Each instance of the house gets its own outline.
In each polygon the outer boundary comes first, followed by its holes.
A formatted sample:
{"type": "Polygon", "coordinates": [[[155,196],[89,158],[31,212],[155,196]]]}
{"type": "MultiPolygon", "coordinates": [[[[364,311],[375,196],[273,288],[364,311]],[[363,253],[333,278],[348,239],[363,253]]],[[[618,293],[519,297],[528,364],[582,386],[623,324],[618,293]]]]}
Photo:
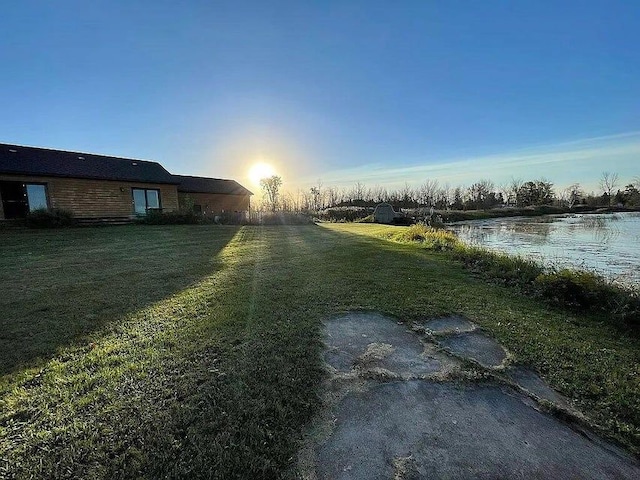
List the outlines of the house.
{"type": "Polygon", "coordinates": [[[154,210],[165,212],[177,211],[180,207],[178,186],[185,180],[185,191],[181,193],[196,196],[200,206],[204,206],[212,212],[248,210],[250,192],[232,180],[209,179],[200,177],[182,177],[173,175],[157,162],[92,154],[6,144],[0,144],[0,220],[22,218],[31,211],[43,208],[56,208],[70,211],[77,219],[130,219],[154,210]]]}
{"type": "Polygon", "coordinates": [[[231,213],[248,212],[250,204],[250,196],[254,194],[233,180],[191,176],[173,175],[174,179],[179,182],[177,187],[180,208],[191,209],[206,216],[214,216],[223,213],[231,213]]]}

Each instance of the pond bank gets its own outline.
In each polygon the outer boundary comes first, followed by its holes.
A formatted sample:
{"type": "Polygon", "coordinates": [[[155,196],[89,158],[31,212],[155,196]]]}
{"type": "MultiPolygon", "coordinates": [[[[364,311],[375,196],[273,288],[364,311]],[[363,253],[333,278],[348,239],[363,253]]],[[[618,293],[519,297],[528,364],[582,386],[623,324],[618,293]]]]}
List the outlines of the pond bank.
{"type": "Polygon", "coordinates": [[[520,217],[477,220],[453,224],[448,227],[465,243],[512,255],[516,255],[541,262],[550,268],[569,268],[591,271],[609,280],[633,288],[640,287],[640,212],[602,213],[593,212],[588,215],[579,213],[528,218],[520,217]]]}

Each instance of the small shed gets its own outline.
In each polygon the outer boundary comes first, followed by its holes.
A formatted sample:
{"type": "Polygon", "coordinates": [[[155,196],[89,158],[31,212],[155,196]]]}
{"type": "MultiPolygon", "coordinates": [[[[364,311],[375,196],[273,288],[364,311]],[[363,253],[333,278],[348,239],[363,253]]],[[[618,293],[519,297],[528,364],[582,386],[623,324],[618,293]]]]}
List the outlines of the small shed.
{"type": "Polygon", "coordinates": [[[390,224],[394,223],[396,218],[398,218],[402,215],[394,211],[393,206],[387,203],[382,203],[377,205],[373,213],[374,217],[374,221],[377,223],[390,224]]]}

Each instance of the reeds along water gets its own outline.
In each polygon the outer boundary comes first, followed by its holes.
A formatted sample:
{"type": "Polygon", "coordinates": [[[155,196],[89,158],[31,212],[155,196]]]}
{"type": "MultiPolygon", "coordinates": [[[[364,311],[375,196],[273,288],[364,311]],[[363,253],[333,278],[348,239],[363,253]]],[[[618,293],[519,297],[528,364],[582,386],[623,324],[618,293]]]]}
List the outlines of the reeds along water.
{"type": "Polygon", "coordinates": [[[627,212],[612,214],[576,214],[538,218],[503,218],[468,222],[453,227],[462,241],[510,254],[523,255],[553,265],[594,271],[608,279],[617,281],[631,287],[640,288],[640,213],[627,212]]]}

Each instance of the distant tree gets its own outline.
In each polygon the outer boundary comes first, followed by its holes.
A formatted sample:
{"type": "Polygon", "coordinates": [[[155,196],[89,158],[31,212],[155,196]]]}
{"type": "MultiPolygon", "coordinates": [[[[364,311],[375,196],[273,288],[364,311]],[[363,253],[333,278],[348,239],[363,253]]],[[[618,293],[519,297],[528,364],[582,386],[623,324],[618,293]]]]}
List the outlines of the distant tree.
{"type": "Polygon", "coordinates": [[[451,208],[455,210],[462,210],[464,206],[463,203],[463,188],[459,186],[457,186],[454,190],[453,197],[453,201],[451,205],[451,208]]]}
{"type": "Polygon", "coordinates": [[[406,181],[405,184],[399,191],[398,194],[399,206],[402,208],[408,208],[415,207],[416,205],[415,197],[415,193],[408,183],[406,181]]]}
{"type": "Polygon", "coordinates": [[[347,199],[350,205],[361,205],[365,203],[365,198],[367,195],[367,189],[365,185],[359,182],[357,182],[352,188],[352,189],[347,192],[347,199]]]}
{"type": "Polygon", "coordinates": [[[580,185],[579,183],[574,183],[565,189],[561,192],[560,197],[561,202],[570,208],[573,208],[574,205],[578,204],[583,196],[580,185]]]}
{"type": "Polygon", "coordinates": [[[506,197],[506,202],[508,206],[517,205],[517,201],[518,193],[524,182],[520,179],[517,179],[512,177],[509,183],[505,188],[506,197]]]}
{"type": "Polygon", "coordinates": [[[612,199],[612,193],[614,189],[618,186],[618,182],[619,178],[617,173],[603,172],[599,184],[600,186],[606,196],[608,200],[608,204],[611,205],[612,199]]]}
{"type": "Polygon", "coordinates": [[[322,209],[326,208],[328,193],[327,189],[323,189],[323,184],[321,179],[318,178],[317,185],[311,187],[307,195],[304,196],[308,199],[306,200],[308,210],[318,211],[322,209]]]}
{"type": "Polygon", "coordinates": [[[626,206],[640,206],[640,189],[633,184],[628,184],[623,192],[617,191],[620,195],[619,201],[626,206]]]}
{"type": "Polygon", "coordinates": [[[319,187],[311,187],[310,192],[310,206],[309,204],[310,209],[314,211],[318,211],[320,208],[320,204],[321,192],[319,187]]]}
{"type": "Polygon", "coordinates": [[[377,185],[372,189],[371,193],[373,201],[373,203],[377,204],[387,202],[388,200],[388,193],[386,188],[378,185],[377,185]]]}
{"type": "Polygon", "coordinates": [[[266,197],[270,207],[271,211],[276,211],[278,205],[280,189],[282,185],[282,178],[277,175],[273,175],[273,176],[261,179],[260,181],[260,185],[266,197]]]}
{"type": "Polygon", "coordinates": [[[434,205],[435,201],[436,194],[438,190],[438,181],[428,179],[419,187],[418,192],[418,198],[421,205],[430,207],[434,205]]]}
{"type": "Polygon", "coordinates": [[[333,207],[337,205],[339,196],[339,192],[334,188],[330,186],[327,190],[327,201],[328,207],[333,207]]]}
{"type": "Polygon", "coordinates": [[[552,203],[554,199],[553,184],[543,179],[523,183],[519,188],[516,195],[516,202],[519,207],[534,206],[547,205],[552,203]]]}
{"type": "Polygon", "coordinates": [[[495,186],[493,182],[486,179],[484,179],[471,185],[467,191],[468,198],[465,207],[471,209],[488,209],[493,207],[502,202],[498,200],[497,194],[495,191],[495,186]]]}
{"type": "Polygon", "coordinates": [[[449,199],[451,193],[451,189],[448,182],[441,187],[437,189],[434,199],[434,207],[438,209],[448,209],[450,204],[449,199]]]}

